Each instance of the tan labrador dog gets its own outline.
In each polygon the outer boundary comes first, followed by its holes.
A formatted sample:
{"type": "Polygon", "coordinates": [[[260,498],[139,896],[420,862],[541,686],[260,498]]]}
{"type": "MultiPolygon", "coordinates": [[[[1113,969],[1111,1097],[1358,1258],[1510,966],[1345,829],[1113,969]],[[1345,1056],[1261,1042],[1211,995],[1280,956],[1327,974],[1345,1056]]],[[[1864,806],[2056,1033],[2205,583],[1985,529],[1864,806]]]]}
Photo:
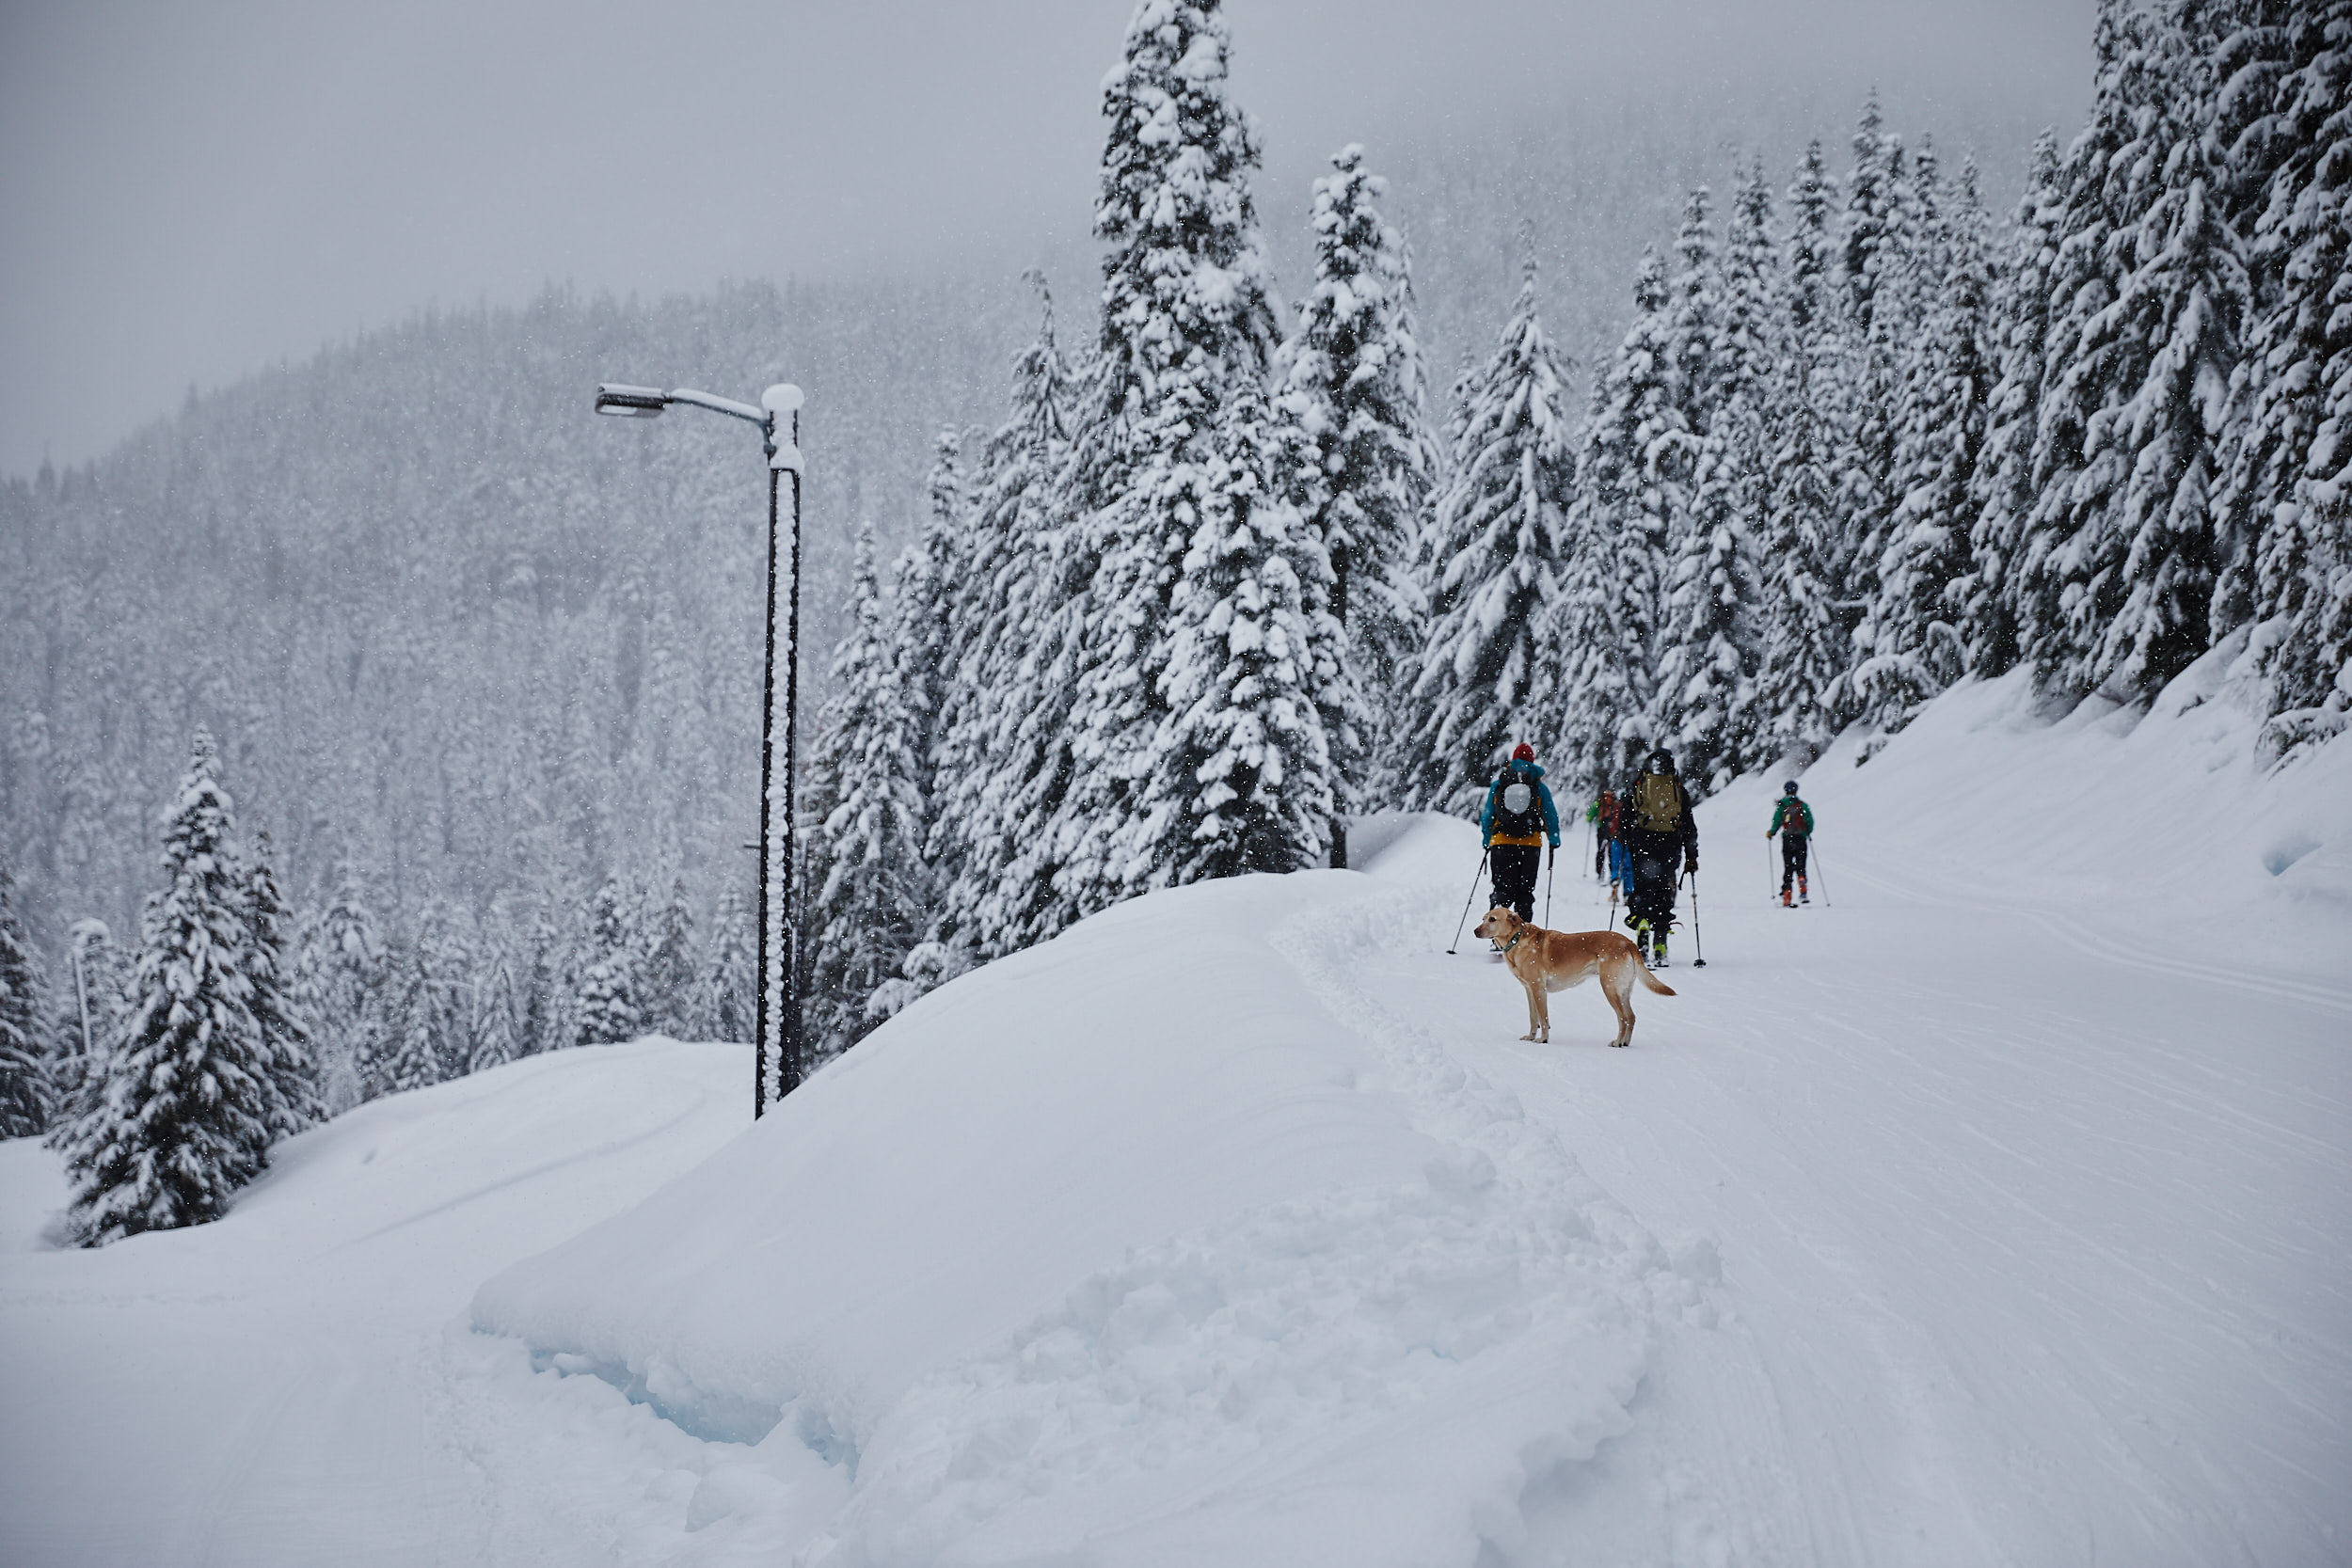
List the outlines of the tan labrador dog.
{"type": "Polygon", "coordinates": [[[1629,1002],[1635,979],[1661,996],[1677,994],[1648,971],[1633,940],[1613,931],[1563,932],[1543,929],[1522,920],[1510,909],[1495,907],[1483,918],[1474,934],[1497,942],[1509,968],[1526,990],[1532,1027],[1522,1039],[1549,1043],[1549,993],[1573,987],[1597,974],[1620,1026],[1613,1046],[1629,1047],[1636,1018],[1629,1002]]]}

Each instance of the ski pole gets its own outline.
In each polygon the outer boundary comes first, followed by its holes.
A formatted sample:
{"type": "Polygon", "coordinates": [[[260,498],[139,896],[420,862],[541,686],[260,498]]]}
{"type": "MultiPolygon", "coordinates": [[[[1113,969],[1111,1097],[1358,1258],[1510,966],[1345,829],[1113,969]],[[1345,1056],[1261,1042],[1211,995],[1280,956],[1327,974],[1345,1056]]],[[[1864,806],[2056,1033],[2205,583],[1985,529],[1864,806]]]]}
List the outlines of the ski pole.
{"type": "Polygon", "coordinates": [[[1824,907],[1831,907],[1831,901],[1827,893],[1825,877],[1820,852],[1818,847],[1809,847],[1815,875],[1824,881],[1824,907]]]}
{"type": "Polygon", "coordinates": [[[1768,879],[1768,903],[1777,896],[1778,890],[1772,883],[1772,851],[1773,847],[1772,836],[1768,833],[1766,841],[1768,879]]]}
{"type": "Polygon", "coordinates": [[[1454,943],[1447,950],[1448,956],[1454,956],[1457,952],[1461,931],[1467,923],[1467,916],[1471,903],[1474,899],[1479,879],[1483,875],[1489,850],[1482,847],[1482,856],[1472,880],[1461,920],[1457,924],[1457,932],[1454,943]]]}
{"type": "Polygon", "coordinates": [[[1553,867],[1556,863],[1557,846],[1552,846],[1547,858],[1546,875],[1545,927],[1549,928],[1549,912],[1552,895],[1552,879],[1553,867]]]}
{"type": "Polygon", "coordinates": [[[1700,927],[1700,914],[1697,876],[1694,869],[1687,874],[1692,896],[1692,930],[1695,958],[1693,967],[1707,967],[1703,954],[1703,937],[1700,927]]]}

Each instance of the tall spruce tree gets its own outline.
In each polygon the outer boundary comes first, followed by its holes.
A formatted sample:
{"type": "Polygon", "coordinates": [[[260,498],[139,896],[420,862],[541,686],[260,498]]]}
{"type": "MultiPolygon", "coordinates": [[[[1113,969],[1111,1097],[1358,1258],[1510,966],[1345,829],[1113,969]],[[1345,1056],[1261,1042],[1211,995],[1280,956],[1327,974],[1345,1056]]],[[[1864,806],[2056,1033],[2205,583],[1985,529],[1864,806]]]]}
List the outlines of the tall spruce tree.
{"type": "Polygon", "coordinates": [[[1163,682],[1167,717],[1147,767],[1128,853],[1132,864],[1152,868],[1152,886],[1173,885],[1250,872],[1282,872],[1318,863],[1327,851],[1337,791],[1324,695],[1338,684],[1343,638],[1328,607],[1334,574],[1325,544],[1279,488],[1273,416],[1259,389],[1244,382],[1225,404],[1206,476],[1205,504],[1170,607],[1170,651],[1163,682]]]}
{"type": "MultiPolygon", "coordinates": [[[[1876,593],[1876,572],[1893,507],[1888,483],[1894,461],[1894,411],[1899,392],[1898,360],[1906,324],[1902,271],[1908,257],[1910,201],[1899,138],[1885,134],[1875,89],[1867,100],[1851,143],[1852,159],[1838,231],[1838,281],[1845,356],[1831,466],[1837,525],[1825,541],[1838,625],[1851,639],[1876,593]]],[[[1838,725],[1851,717],[1855,705],[1849,684],[1841,679],[1832,695],[1838,725]]],[[[1851,651],[1839,659],[1841,675],[1852,660],[1851,651]]]]}
{"type": "Polygon", "coordinates": [[[1260,162],[1257,128],[1226,96],[1230,36],[1217,0],[1141,0],[1128,29],[1122,58],[1104,80],[1102,103],[1109,124],[1093,232],[1104,246],[1101,335],[1071,460],[1069,496],[1079,515],[1071,545],[1089,582],[1071,688],[1073,780],[1050,832],[1060,905],[1078,915],[1104,907],[1162,869],[1127,864],[1114,848],[1134,815],[1144,758],[1162,722],[1168,610],[1204,501],[1209,441],[1234,387],[1263,384],[1279,334],[1248,176],[1260,162]]]}
{"type": "Polygon", "coordinates": [[[1430,534],[1432,624],[1406,709],[1416,757],[1406,780],[1409,805],[1473,815],[1486,787],[1518,738],[1549,742],[1555,691],[1558,577],[1577,472],[1559,366],[1538,316],[1535,263],[1531,254],[1522,264],[1522,283],[1491,357],[1467,385],[1450,478],[1437,497],[1430,534]]]}
{"type": "Polygon", "coordinates": [[[2242,8],[2218,54],[2225,90],[2217,115],[2230,141],[2236,206],[2245,209],[2252,311],[2234,390],[2239,412],[2227,443],[2221,582],[2212,609],[2217,639],[2233,619],[2260,626],[2259,665],[2269,683],[2268,705],[2281,716],[2264,737],[2274,752],[2339,732],[2352,705],[2352,2],[2287,6],[2272,2],[2242,8]]]}
{"type": "Polygon", "coordinates": [[[17,911],[14,880],[6,863],[0,863],[0,1138],[37,1136],[50,1126],[53,1111],[46,988],[37,952],[27,943],[17,911]]]}
{"type": "Polygon", "coordinates": [[[944,747],[948,687],[953,678],[958,636],[953,627],[965,618],[974,529],[964,470],[963,437],[959,431],[946,427],[934,437],[934,463],[928,477],[925,513],[916,537],[894,566],[891,639],[899,667],[902,697],[914,736],[920,786],[928,799],[931,791],[933,769],[944,747]]]}
{"type": "Polygon", "coordinates": [[[1842,411],[1848,400],[1843,313],[1836,303],[1831,212],[1836,197],[1817,141],[1805,152],[1788,191],[1790,220],[1785,275],[1788,347],[1774,380],[1774,424],[1760,554],[1763,564],[1757,681],[1768,723],[1758,752],[1809,764],[1839,727],[1832,699],[1843,674],[1848,648],[1836,608],[1835,541],[1838,521],[1835,467],[1842,411]]]}
{"type": "Polygon", "coordinates": [[[1970,558],[1970,536],[1992,379],[1988,317],[1991,283],[1974,164],[1965,166],[1957,202],[1948,212],[1929,209],[1924,242],[1911,257],[1910,291],[1926,305],[1923,328],[1913,337],[1898,413],[1893,483],[1897,502],[1877,573],[1877,594],[1855,641],[1869,652],[1853,672],[1857,700],[1883,737],[1905,727],[1926,703],[1956,681],[1966,668],[1967,648],[1960,613],[1970,558]]]}
{"type": "Polygon", "coordinates": [[[834,652],[830,669],[834,689],[818,717],[809,768],[811,813],[818,817],[808,846],[809,888],[803,904],[809,979],[803,1014],[815,1060],[822,1061],[844,1051],[867,1030],[866,1005],[878,988],[898,974],[904,958],[923,934],[915,889],[922,874],[924,803],[919,790],[916,739],[905,704],[874,566],[871,525],[860,528],[853,576],[850,628],[834,652]]]}
{"type": "Polygon", "coordinates": [[[683,875],[674,877],[669,895],[654,911],[646,932],[647,945],[641,971],[640,1006],[644,1029],[681,1039],[698,1038],[693,917],[683,875]]]}
{"type": "Polygon", "coordinates": [[[1692,518],[1670,570],[1660,689],[1663,731],[1672,736],[1680,771],[1701,790],[1717,789],[1756,763],[1757,738],[1766,726],[1756,678],[1760,637],[1758,531],[1762,528],[1768,483],[1772,381],[1787,342],[1780,314],[1779,262],[1770,230],[1772,195],[1759,165],[1739,186],[1721,261],[1708,263],[1707,279],[1685,288],[1705,302],[1692,309],[1710,325],[1706,356],[1691,357],[1708,385],[1685,395],[1686,406],[1707,420],[1695,441],[1692,480],[1692,518]]]}
{"type": "Polygon", "coordinates": [[[2054,580],[2064,645],[2037,650],[2045,681],[2066,690],[2101,691],[2121,702],[2148,697],[2206,650],[2217,559],[2216,497],[2222,437],[2248,298],[2239,241],[2225,224],[2220,178],[2203,128],[2215,103],[2210,56],[2199,50],[2183,13],[2111,15],[2112,3],[2101,11],[2102,69],[2092,125],[2073,154],[2082,174],[2069,198],[2097,206],[2097,217],[2071,223],[2066,244],[2097,240],[2097,255],[2079,259],[2096,284],[2088,300],[2077,295],[2064,330],[2055,394],[2061,418],[2043,423],[2079,440],[2079,464],[2062,484],[2045,488],[2036,522],[2057,537],[2038,567],[2054,580]]]}
{"type": "Polygon", "coordinates": [[[1052,304],[1041,275],[1030,273],[1041,294],[1039,338],[1014,361],[1009,418],[991,437],[983,454],[967,600],[955,631],[939,786],[930,829],[932,852],[952,872],[935,935],[993,958],[1051,934],[1059,912],[1054,882],[1060,862],[1050,847],[1050,832],[1071,783],[1069,689],[1084,627],[1085,562],[1065,548],[1060,476],[1069,450],[1073,378],[1056,340],[1052,304]]]}
{"type": "Polygon", "coordinates": [[[326,909],[307,926],[297,971],[298,1009],[311,1025],[325,1099],[331,1113],[346,1110],[359,1101],[379,1053],[383,1032],[383,946],[357,867],[347,853],[336,864],[335,890],[326,909]]]}
{"type": "Polygon", "coordinates": [[[1585,429],[1558,592],[1557,677],[1547,684],[1559,694],[1557,752],[1561,779],[1589,792],[1613,784],[1658,738],[1654,720],[1671,521],[1688,508],[1688,491],[1677,468],[1690,440],[1672,371],[1668,316],[1669,294],[1662,259],[1645,251],[1633,285],[1634,318],[1621,345],[1597,384],[1585,429]]]}
{"type": "Polygon", "coordinates": [[[167,885],[146,902],[139,952],[121,1029],[102,1064],[103,1079],[87,1115],[62,1140],[72,1195],[71,1220],[79,1241],[94,1246],[141,1232],[204,1224],[226,1213],[234,1192],[262,1169],[271,1138],[268,1062],[261,1028],[251,1010],[246,924],[240,874],[230,848],[231,807],[215,776],[215,748],[208,731],[198,731],[189,765],[165,817],[162,864],[167,885]]]}
{"type": "Polygon", "coordinates": [[[295,982],[295,955],[290,951],[290,919],[277,883],[274,847],[265,829],[257,829],[246,864],[243,893],[248,930],[246,973],[252,988],[251,1009],[261,1033],[270,1089],[269,1120],[273,1137],[291,1136],[326,1118],[327,1111],[322,1091],[310,1024],[302,1008],[295,982]]]}
{"type": "MultiPolygon", "coordinates": [[[[1986,677],[2004,673],[2018,662],[2024,639],[2017,584],[2036,493],[2034,457],[2042,388],[2047,373],[2053,279],[2063,212],[2059,155],[2055,133],[2044,130],[2035,142],[2025,192],[2016,210],[2008,241],[2008,259],[1995,278],[1989,310],[1988,343],[1996,378],[1987,400],[1985,436],[1970,494],[1975,512],[1969,537],[1970,571],[1959,589],[1961,625],[1967,641],[1966,663],[1986,677]]],[[[2054,605],[2040,619],[2054,619],[2054,605]]]]}
{"type": "Polygon", "coordinates": [[[63,984],[57,986],[51,1057],[51,1146],[57,1147],[64,1132],[87,1115],[102,1079],[98,1067],[118,1033],[128,975],[108,927],[101,920],[83,918],[70,927],[67,969],[63,984]]]}
{"type": "Polygon", "coordinates": [[[1426,611],[1413,576],[1416,524],[1428,497],[1438,461],[1427,421],[1426,375],[1419,347],[1407,248],[1373,204],[1386,193],[1386,182],[1363,168],[1361,147],[1351,144],[1332,157],[1333,173],[1314,181],[1312,191],[1313,279],[1299,308],[1298,330],[1282,350],[1279,402],[1288,419],[1312,439],[1312,463],[1293,483],[1293,499],[1330,557],[1332,614],[1347,638],[1343,688],[1365,694],[1364,705],[1327,718],[1344,813],[1386,795],[1372,780],[1379,760],[1393,754],[1395,698],[1407,686],[1426,611]]]}
{"type": "Polygon", "coordinates": [[[750,898],[739,885],[730,884],[723,893],[713,919],[705,972],[705,1012],[710,1039],[748,1043],[755,1033],[756,983],[755,979],[756,929],[750,898]]]}
{"type": "Polygon", "coordinates": [[[642,941],[634,918],[633,901],[617,879],[607,879],[596,895],[590,921],[578,991],[577,1041],[581,1045],[622,1042],[637,1037],[643,1022],[638,998],[642,941]]]}
{"type": "Polygon", "coordinates": [[[472,1049],[467,1071],[482,1071],[506,1064],[525,1054],[520,1021],[521,989],[516,974],[515,934],[502,919],[483,935],[483,960],[470,989],[473,1009],[469,1031],[472,1049]]]}

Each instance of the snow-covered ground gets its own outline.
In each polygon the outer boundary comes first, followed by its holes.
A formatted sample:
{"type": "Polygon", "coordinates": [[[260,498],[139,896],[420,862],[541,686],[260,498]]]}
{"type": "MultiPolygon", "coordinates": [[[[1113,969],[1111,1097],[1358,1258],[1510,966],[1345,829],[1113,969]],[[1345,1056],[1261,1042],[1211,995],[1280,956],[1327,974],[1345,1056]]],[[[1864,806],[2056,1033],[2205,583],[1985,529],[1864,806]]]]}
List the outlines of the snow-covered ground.
{"type": "MultiPolygon", "coordinates": [[[[2015,681],[1963,688],[1862,768],[1835,752],[1806,777],[1828,862],[1804,911],[1767,904],[1769,780],[1740,785],[1701,809],[1705,970],[1682,934],[1670,999],[1638,992],[1634,1050],[1608,1051],[1609,1009],[1590,989],[1554,999],[1555,1043],[1528,1046],[1518,988],[1470,942],[1444,957],[1477,855],[1467,826],[1432,819],[1364,823],[1354,837],[1369,871],[1244,879],[1142,899],[925,998],[747,1133],[742,1050],[660,1042],[564,1053],[368,1107],[280,1150],[277,1170],[221,1225],[85,1254],[41,1247],[59,1179],[37,1145],[0,1145],[0,1324],[11,1382],[0,1443],[0,1561],[1056,1563],[2317,1563],[2352,1553],[2352,746],[2258,777],[2249,723],[2194,675],[2142,722],[2088,711],[2044,725],[2015,681]]],[[[1551,925],[1605,919],[1564,854],[1551,925]]]]}

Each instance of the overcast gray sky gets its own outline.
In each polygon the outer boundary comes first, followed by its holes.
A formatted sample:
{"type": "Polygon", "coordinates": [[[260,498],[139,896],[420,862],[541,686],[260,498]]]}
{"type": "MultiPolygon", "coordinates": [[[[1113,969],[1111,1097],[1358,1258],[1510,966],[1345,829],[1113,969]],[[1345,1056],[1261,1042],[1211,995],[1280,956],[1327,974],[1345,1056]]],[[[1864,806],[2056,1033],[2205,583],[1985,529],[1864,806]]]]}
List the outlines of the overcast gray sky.
{"type": "MultiPolygon", "coordinates": [[[[87,459],[203,388],[435,304],[520,303],[549,279],[624,293],[701,289],[720,278],[1017,265],[1084,234],[1099,143],[1095,92],[1133,8],[1128,0],[907,0],[903,3],[403,0],[396,4],[0,0],[0,473],[87,459]]],[[[1236,96],[1264,122],[1271,173],[1297,180],[1342,142],[1475,141],[1563,106],[1752,103],[1772,92],[1848,105],[1877,82],[1898,124],[2026,119],[2074,128],[2090,95],[2091,0],[1587,0],[1534,5],[1488,0],[1231,0],[1236,96]]],[[[1846,119],[1804,129],[1842,136],[1846,119]]]]}

